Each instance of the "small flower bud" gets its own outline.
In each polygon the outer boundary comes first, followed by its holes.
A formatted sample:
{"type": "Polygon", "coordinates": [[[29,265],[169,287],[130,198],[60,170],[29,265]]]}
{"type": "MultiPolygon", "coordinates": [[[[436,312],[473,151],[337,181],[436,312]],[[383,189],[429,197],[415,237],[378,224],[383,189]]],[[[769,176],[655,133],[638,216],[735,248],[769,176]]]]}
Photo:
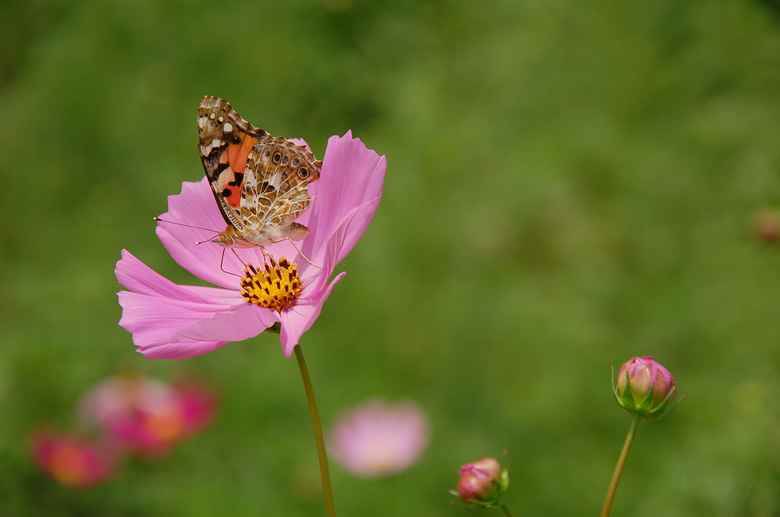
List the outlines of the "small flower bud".
{"type": "Polygon", "coordinates": [[[458,495],[463,501],[485,505],[498,505],[507,488],[509,480],[508,471],[502,469],[498,461],[493,458],[485,458],[476,462],[462,466],[460,473],[461,477],[458,486],[458,495]]]}
{"type": "Polygon", "coordinates": [[[676,381],[666,368],[655,361],[649,356],[633,358],[621,366],[617,376],[617,382],[613,389],[616,400],[621,407],[649,419],[658,419],[665,413],[676,394],[676,381]]]}
{"type": "Polygon", "coordinates": [[[766,209],[754,214],[752,222],[752,230],[754,235],[759,239],[768,243],[777,243],[780,239],[780,210],[774,209],[766,209]]]}

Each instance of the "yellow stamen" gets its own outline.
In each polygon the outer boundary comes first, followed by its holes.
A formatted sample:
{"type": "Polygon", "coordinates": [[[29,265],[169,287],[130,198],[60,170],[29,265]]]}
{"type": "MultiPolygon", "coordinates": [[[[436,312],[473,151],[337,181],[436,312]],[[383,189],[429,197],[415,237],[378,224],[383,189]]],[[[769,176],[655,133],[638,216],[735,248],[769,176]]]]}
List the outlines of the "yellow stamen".
{"type": "Polygon", "coordinates": [[[242,295],[247,302],[279,312],[283,309],[290,307],[296,299],[303,285],[297,273],[297,264],[290,265],[286,258],[282,258],[278,263],[271,258],[270,263],[264,264],[264,270],[259,271],[249,264],[245,270],[245,275],[241,281],[242,295]]]}

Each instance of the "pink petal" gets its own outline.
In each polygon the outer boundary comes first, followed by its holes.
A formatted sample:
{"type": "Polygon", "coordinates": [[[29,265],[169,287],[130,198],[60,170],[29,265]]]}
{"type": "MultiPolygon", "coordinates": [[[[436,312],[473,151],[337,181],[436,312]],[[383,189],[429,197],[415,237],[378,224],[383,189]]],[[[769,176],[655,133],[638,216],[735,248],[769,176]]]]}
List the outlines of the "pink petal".
{"type": "Polygon", "coordinates": [[[308,254],[320,249],[343,222],[344,217],[356,207],[366,205],[361,214],[361,219],[350,226],[350,231],[339,254],[339,261],[348,254],[367,228],[380,202],[386,167],[386,158],[369,149],[358,139],[354,139],[349,131],[342,137],[330,137],[323,162],[323,167],[315,199],[309,211],[308,226],[313,232],[304,242],[302,252],[308,254]]]}
{"type": "Polygon", "coordinates": [[[133,293],[163,296],[171,299],[218,303],[233,304],[242,299],[237,291],[233,291],[208,287],[190,286],[181,286],[172,282],[154,271],[126,250],[121,250],[121,259],[117,263],[115,273],[120,284],[133,293]]]}
{"type": "Polygon", "coordinates": [[[248,304],[244,301],[242,306],[229,312],[216,313],[211,320],[201,320],[191,327],[178,332],[176,337],[181,340],[215,340],[242,341],[256,336],[275,323],[277,319],[271,310],[248,304]]]}
{"type": "Polygon", "coordinates": [[[287,140],[297,145],[305,147],[305,148],[311,152],[311,149],[309,145],[304,139],[296,138],[291,138],[287,140]]]}
{"type": "Polygon", "coordinates": [[[318,317],[322,309],[323,304],[330,296],[335,285],[345,277],[346,273],[341,273],[335,277],[333,281],[324,289],[307,299],[299,299],[294,306],[289,309],[283,311],[280,316],[281,322],[281,333],[280,337],[283,351],[288,360],[291,356],[294,348],[299,342],[301,336],[311,327],[318,317]]]}
{"type": "Polygon", "coordinates": [[[345,216],[318,252],[314,258],[322,267],[316,268],[305,262],[299,263],[299,272],[304,285],[303,296],[306,297],[307,293],[320,291],[328,281],[336,266],[346,255],[345,251],[356,243],[353,223],[361,224],[361,218],[367,210],[373,210],[369,203],[356,207],[345,216]]]}
{"type": "Polygon", "coordinates": [[[364,234],[377,208],[379,202],[379,198],[374,198],[356,207],[344,216],[339,225],[337,231],[343,232],[343,239],[341,244],[335,257],[335,262],[340,263],[347,256],[364,234]]]}
{"type": "Polygon", "coordinates": [[[148,359],[182,359],[207,353],[228,343],[226,340],[203,342],[192,341],[180,342],[176,337],[178,331],[193,326],[203,319],[213,317],[214,312],[209,310],[208,306],[194,304],[184,305],[163,297],[143,295],[124,291],[119,293],[119,301],[124,310],[119,324],[133,335],[133,342],[148,359]]]}
{"type": "Polygon", "coordinates": [[[166,249],[178,264],[203,280],[228,288],[237,288],[236,274],[243,274],[244,268],[242,262],[235,256],[237,252],[243,261],[257,264],[262,261],[259,249],[241,249],[234,252],[210,241],[220,232],[225,229],[226,225],[217,205],[206,177],[197,183],[183,182],[181,194],[168,197],[169,210],[160,217],[156,232],[166,249]],[[191,227],[197,226],[208,230],[191,227]]]}
{"type": "Polygon", "coordinates": [[[259,334],[275,321],[271,312],[247,304],[238,292],[205,287],[178,286],[153,271],[128,252],[123,250],[122,259],[117,263],[116,274],[120,282],[127,287],[135,288],[137,292],[123,291],[118,294],[120,305],[124,308],[120,325],[133,334],[133,341],[147,358],[183,359],[209,352],[232,341],[245,339],[259,334]]]}
{"type": "Polygon", "coordinates": [[[333,458],[352,473],[362,477],[374,477],[389,474],[407,469],[417,461],[427,446],[430,436],[429,426],[426,417],[418,406],[411,402],[389,405],[383,401],[377,399],[368,401],[341,415],[331,431],[330,448],[333,458]]]}

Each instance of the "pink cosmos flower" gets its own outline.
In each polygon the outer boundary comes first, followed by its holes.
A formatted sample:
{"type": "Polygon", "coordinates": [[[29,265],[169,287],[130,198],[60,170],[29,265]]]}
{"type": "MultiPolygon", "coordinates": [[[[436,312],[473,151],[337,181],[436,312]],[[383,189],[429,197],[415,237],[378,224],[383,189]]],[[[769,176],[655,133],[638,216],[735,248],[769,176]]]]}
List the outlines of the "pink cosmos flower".
{"type": "Polygon", "coordinates": [[[193,380],[187,381],[180,381],[173,384],[173,388],[177,392],[179,399],[179,408],[183,423],[183,430],[185,435],[191,435],[201,430],[210,424],[214,418],[218,404],[218,399],[216,393],[207,389],[199,383],[193,380]]]}
{"type": "Polygon", "coordinates": [[[380,400],[371,400],[342,415],[332,429],[330,447],[333,456],[345,469],[358,476],[367,478],[391,474],[405,470],[416,462],[427,447],[430,435],[428,423],[424,415],[417,405],[409,402],[391,406],[380,400]]]}
{"type": "Polygon", "coordinates": [[[191,382],[181,387],[169,385],[154,379],[128,376],[116,376],[105,379],[84,395],[79,404],[79,411],[84,422],[88,425],[106,433],[125,451],[138,453],[150,458],[160,458],[184,437],[192,434],[206,425],[212,418],[216,405],[216,395],[191,382]]]}
{"type": "Polygon", "coordinates": [[[118,451],[105,441],[91,441],[81,436],[73,434],[62,434],[50,431],[39,431],[32,438],[32,453],[33,459],[40,469],[62,484],[72,488],[85,489],[103,483],[115,472],[119,456],[118,451]]]}
{"type": "MultiPolygon", "coordinates": [[[[119,292],[119,302],[123,309],[120,325],[133,334],[134,343],[147,358],[185,359],[210,352],[230,342],[244,340],[255,336],[276,323],[281,323],[281,343],[284,354],[289,358],[303,333],[312,326],[335,285],[345,276],[343,272],[330,279],[337,264],[344,259],[364,233],[380,202],[387,161],[348,133],[342,137],[334,136],[329,139],[319,180],[308,185],[313,199],[311,207],[296,220],[311,230],[310,235],[297,244],[304,256],[319,268],[306,261],[290,242],[284,241],[266,246],[266,250],[279,261],[285,256],[291,264],[295,264],[303,287],[289,307],[276,311],[247,302],[241,293],[239,273],[245,270],[243,262],[259,266],[264,263],[260,248],[238,249],[239,261],[232,251],[210,242],[197,245],[197,241],[207,241],[214,236],[201,229],[165,223],[158,224],[157,235],[176,262],[195,275],[220,287],[207,287],[178,285],[162,277],[125,250],[115,269],[117,279],[128,290],[119,292]]],[[[225,224],[205,177],[200,183],[184,183],[181,194],[168,197],[169,211],[160,217],[168,221],[221,231],[225,224]]]]}

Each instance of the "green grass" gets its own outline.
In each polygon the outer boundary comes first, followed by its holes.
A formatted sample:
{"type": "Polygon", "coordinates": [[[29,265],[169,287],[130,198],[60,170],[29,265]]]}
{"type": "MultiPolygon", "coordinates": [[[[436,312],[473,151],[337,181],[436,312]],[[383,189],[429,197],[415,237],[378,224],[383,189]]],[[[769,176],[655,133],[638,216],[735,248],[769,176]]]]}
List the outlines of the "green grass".
{"type": "Polygon", "coordinates": [[[749,226],[756,211],[780,205],[780,9],[776,2],[621,2],[608,0],[376,2],[348,0],[269,2],[38,1],[0,5],[0,143],[4,197],[0,209],[0,512],[4,515],[324,515],[312,433],[296,364],[283,358],[276,336],[264,336],[183,362],[148,361],[134,352],[129,334],[119,328],[114,265],[124,247],[174,281],[192,282],[155,239],[152,217],[166,210],[166,197],[204,174],[196,151],[198,101],[205,94],[223,96],[248,120],[276,135],[305,138],[320,158],[328,136],[350,130],[389,161],[383,201],[365,237],[341,267],[348,272],[303,343],[326,427],[342,407],[373,396],[418,400],[433,421],[433,442],[420,464],[404,474],[374,481],[357,480],[333,465],[335,500],[341,515],[471,515],[449,497],[460,464],[507,451],[512,477],[507,500],[517,515],[597,515],[629,422],[610,394],[610,369],[635,355],[652,355],[671,370],[687,399],[669,418],[641,425],[615,504],[614,516],[780,516],[780,323],[780,248],[756,240],[749,226]],[[71,424],[71,407],[80,394],[104,376],[127,369],[165,378],[186,370],[220,385],[224,405],[217,424],[158,463],[130,462],[112,484],[86,492],[67,491],[37,473],[26,456],[27,438],[40,423],[71,424]]]}

